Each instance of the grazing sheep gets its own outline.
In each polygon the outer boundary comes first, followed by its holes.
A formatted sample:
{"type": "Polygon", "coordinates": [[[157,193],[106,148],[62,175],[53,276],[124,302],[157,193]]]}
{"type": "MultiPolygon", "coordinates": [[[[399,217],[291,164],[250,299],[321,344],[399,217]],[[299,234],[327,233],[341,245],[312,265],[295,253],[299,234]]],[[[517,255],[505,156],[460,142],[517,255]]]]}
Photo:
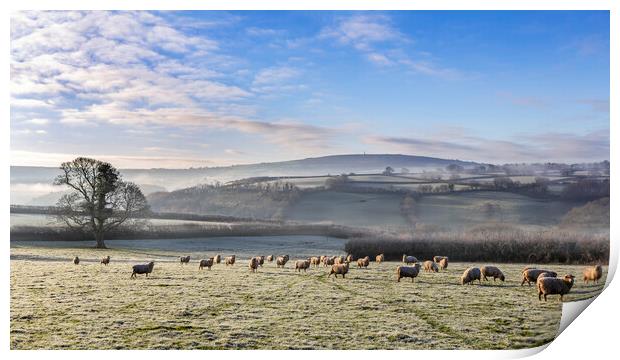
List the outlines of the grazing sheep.
{"type": "Polygon", "coordinates": [[[341,255],[342,256],[338,256],[334,257],[335,262],[333,263],[336,264],[344,264],[346,260],[345,256],[341,255]]]}
{"type": "Polygon", "coordinates": [[[205,267],[206,267],[210,270],[214,263],[214,259],[212,256],[211,258],[205,259],[200,260],[199,265],[199,270],[201,270],[205,267]]]}
{"type": "Polygon", "coordinates": [[[295,263],[295,270],[301,272],[301,270],[304,270],[305,273],[310,266],[310,261],[308,260],[297,260],[295,263]]]}
{"type": "Polygon", "coordinates": [[[324,267],[325,267],[336,264],[335,263],[335,258],[331,258],[326,256],[325,258],[324,256],[324,262],[323,260],[324,267]]]}
{"type": "Polygon", "coordinates": [[[110,262],[110,256],[107,256],[102,258],[100,264],[103,264],[107,266],[110,262]]]}
{"type": "Polygon", "coordinates": [[[345,262],[344,264],[333,264],[330,272],[328,276],[328,278],[333,274],[334,274],[334,278],[337,278],[337,274],[341,274],[344,280],[345,274],[348,273],[349,267],[349,262],[345,262]]]}
{"type": "Polygon", "coordinates": [[[77,256],[76,255],[73,259],[73,263],[76,265],[78,265],[80,261],[79,257],[77,256]]]}
{"type": "Polygon", "coordinates": [[[538,276],[542,273],[549,273],[549,276],[554,277],[558,274],[554,272],[549,270],[545,270],[532,268],[527,268],[529,269],[524,270],[522,274],[522,280],[521,287],[526,281],[530,286],[532,282],[536,283],[538,276]]]}
{"type": "Polygon", "coordinates": [[[370,260],[369,256],[367,256],[363,258],[357,260],[357,264],[358,268],[362,268],[362,267],[366,268],[369,266],[370,260]]]}
{"type": "Polygon", "coordinates": [[[417,263],[418,261],[416,257],[412,256],[408,256],[405,254],[403,254],[402,262],[408,265],[410,264],[417,263]]]}
{"type": "Polygon", "coordinates": [[[315,266],[313,267],[318,267],[320,265],[321,261],[320,262],[320,257],[313,257],[310,259],[310,263],[315,266]]]}
{"type": "Polygon", "coordinates": [[[466,269],[460,279],[462,285],[469,283],[471,285],[474,280],[478,280],[480,284],[481,282],[481,272],[479,268],[473,267],[471,267],[466,269]]]}
{"type": "Polygon", "coordinates": [[[236,256],[234,255],[232,255],[225,258],[225,262],[226,266],[230,265],[233,266],[236,260],[236,256]]]}
{"type": "Polygon", "coordinates": [[[221,263],[221,258],[222,258],[220,254],[217,254],[214,258],[214,263],[219,264],[221,263]]]}
{"type": "Polygon", "coordinates": [[[180,257],[180,263],[183,264],[188,264],[190,260],[190,256],[188,255],[189,256],[180,257]]]}
{"type": "Polygon", "coordinates": [[[487,277],[493,277],[494,281],[494,283],[498,277],[503,283],[505,281],[505,277],[501,270],[495,266],[491,266],[487,265],[480,268],[481,273],[483,277],[483,280],[488,281],[487,277]]]}
{"type": "Polygon", "coordinates": [[[276,260],[276,264],[278,268],[280,268],[278,267],[284,268],[285,264],[288,262],[289,258],[288,254],[283,256],[278,256],[278,258],[276,260]]]}
{"type": "Polygon", "coordinates": [[[426,272],[438,272],[439,270],[437,263],[433,262],[435,261],[425,261],[423,264],[425,273],[426,272]]]}
{"type": "Polygon", "coordinates": [[[397,282],[400,282],[400,279],[405,277],[409,277],[413,280],[411,281],[414,282],[414,278],[418,276],[420,271],[420,265],[419,263],[415,263],[415,265],[411,267],[407,266],[398,266],[396,270],[397,280],[397,282]]]}
{"type": "Polygon", "coordinates": [[[536,284],[537,284],[539,300],[543,300],[541,298],[544,294],[544,300],[547,301],[547,295],[559,294],[561,302],[563,299],[563,295],[568,293],[572,287],[574,283],[574,278],[575,278],[572,274],[564,275],[564,278],[548,277],[542,277],[538,278],[536,284]]]}
{"type": "Polygon", "coordinates": [[[584,270],[583,275],[584,275],[583,280],[587,285],[589,281],[593,281],[596,284],[602,276],[603,272],[602,266],[601,265],[597,265],[595,266],[589,267],[584,270]]]}
{"type": "Polygon", "coordinates": [[[272,262],[274,258],[274,255],[268,255],[266,259],[267,259],[268,262],[272,262]]]}
{"type": "Polygon", "coordinates": [[[131,278],[135,278],[137,273],[138,274],[145,274],[145,277],[148,277],[148,273],[149,275],[153,270],[154,264],[153,260],[147,264],[134,265],[133,268],[133,272],[131,276],[131,278]]]}
{"type": "Polygon", "coordinates": [[[384,254],[379,254],[378,256],[377,254],[375,261],[379,264],[383,262],[385,258],[384,259],[384,254]]]}
{"type": "Polygon", "coordinates": [[[351,254],[347,255],[346,260],[346,261],[351,262],[355,261],[354,260],[353,256],[354,255],[351,254]]]}
{"type": "Polygon", "coordinates": [[[250,271],[255,272],[256,272],[259,265],[259,261],[257,257],[253,257],[249,260],[249,264],[248,264],[250,271]]]}
{"type": "Polygon", "coordinates": [[[448,267],[448,257],[443,257],[438,263],[441,270],[446,270],[448,267]]]}

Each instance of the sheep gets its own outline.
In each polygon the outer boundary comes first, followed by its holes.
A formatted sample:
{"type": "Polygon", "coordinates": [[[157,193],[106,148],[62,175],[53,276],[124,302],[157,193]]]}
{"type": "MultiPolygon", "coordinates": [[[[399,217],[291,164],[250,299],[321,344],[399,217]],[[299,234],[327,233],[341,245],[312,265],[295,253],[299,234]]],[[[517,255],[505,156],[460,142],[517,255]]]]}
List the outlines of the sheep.
{"type": "Polygon", "coordinates": [[[498,277],[503,283],[505,281],[505,277],[501,270],[495,266],[491,266],[487,265],[480,268],[481,273],[483,277],[483,280],[488,281],[487,277],[493,277],[494,281],[494,283],[498,277]]]}
{"type": "Polygon", "coordinates": [[[276,263],[277,267],[280,267],[284,268],[285,264],[288,262],[289,258],[288,254],[283,256],[278,256],[277,260],[276,258],[276,263]]]}
{"type": "Polygon", "coordinates": [[[310,266],[310,261],[308,260],[297,260],[295,263],[295,270],[301,272],[301,270],[304,270],[305,273],[307,270],[310,266]]]}
{"type": "Polygon", "coordinates": [[[199,265],[199,270],[201,270],[205,267],[206,267],[210,270],[214,263],[214,259],[212,256],[211,258],[205,259],[200,260],[199,265]]]}
{"type": "Polygon", "coordinates": [[[148,273],[149,275],[153,270],[154,264],[153,260],[147,264],[134,265],[133,268],[133,272],[131,276],[131,278],[135,278],[137,273],[138,274],[145,274],[145,277],[148,277],[148,273]]]}
{"type": "Polygon", "coordinates": [[[325,267],[336,264],[335,263],[335,258],[331,258],[326,256],[323,261],[324,267],[325,267]]]}
{"type": "Polygon", "coordinates": [[[563,299],[563,295],[568,293],[574,284],[574,277],[571,273],[562,278],[550,277],[542,277],[538,278],[536,284],[537,284],[539,301],[542,301],[541,296],[545,295],[544,296],[544,300],[547,301],[547,295],[560,294],[560,301],[564,300],[563,299]]]}
{"type": "Polygon", "coordinates": [[[370,260],[369,256],[367,256],[363,258],[357,260],[357,264],[358,268],[363,268],[361,267],[367,268],[370,262],[370,260]]]}
{"type": "Polygon", "coordinates": [[[425,273],[426,272],[438,272],[439,270],[437,263],[433,262],[435,261],[425,261],[423,264],[425,273]]]}
{"type": "Polygon", "coordinates": [[[405,254],[403,254],[402,262],[408,265],[410,264],[417,263],[418,261],[416,257],[412,256],[408,256],[405,254]]]}
{"type": "Polygon", "coordinates": [[[185,257],[181,256],[180,259],[180,263],[183,264],[188,264],[190,260],[190,256],[189,255],[187,256],[183,256],[185,257]]]}
{"type": "Polygon", "coordinates": [[[440,263],[441,260],[445,258],[446,259],[448,258],[444,256],[435,256],[434,255],[433,260],[436,263],[440,263]]]}
{"type": "Polygon", "coordinates": [[[334,264],[344,264],[346,260],[346,258],[342,255],[340,256],[338,256],[334,257],[334,264]]]}
{"type": "Polygon", "coordinates": [[[409,277],[413,280],[411,281],[414,282],[414,278],[418,276],[420,271],[420,265],[419,263],[415,263],[413,267],[405,266],[399,266],[396,268],[397,282],[400,282],[400,279],[405,277],[409,277]]]}
{"type": "Polygon", "coordinates": [[[234,255],[232,255],[225,258],[225,262],[226,266],[230,265],[233,266],[236,260],[236,256],[234,255]]]}
{"type": "Polygon", "coordinates": [[[250,271],[255,272],[256,272],[259,265],[259,261],[257,257],[253,257],[249,260],[249,264],[248,264],[250,271]]]}
{"type": "Polygon", "coordinates": [[[107,266],[109,264],[110,260],[110,256],[106,256],[101,259],[100,264],[103,264],[107,266]]]}
{"type": "Polygon", "coordinates": [[[256,258],[258,262],[258,265],[262,267],[264,264],[265,256],[257,256],[256,258]]]}
{"type": "Polygon", "coordinates": [[[324,263],[324,259],[328,257],[325,255],[321,255],[319,259],[320,259],[320,263],[324,263]]]}
{"type": "Polygon", "coordinates": [[[583,275],[584,275],[583,279],[586,284],[590,281],[592,281],[596,284],[602,276],[603,272],[602,266],[601,265],[597,265],[595,266],[589,267],[585,269],[584,270],[583,275]]]}
{"type": "Polygon", "coordinates": [[[385,260],[384,255],[385,254],[379,254],[378,256],[377,254],[375,261],[379,264],[383,262],[385,260]]]}
{"type": "Polygon", "coordinates": [[[313,257],[310,259],[310,263],[315,266],[313,267],[318,267],[320,265],[321,261],[320,262],[320,257],[313,257]]]}
{"type": "Polygon", "coordinates": [[[73,259],[73,263],[76,265],[78,265],[80,261],[79,257],[77,256],[76,255],[73,259]]]}
{"type": "Polygon", "coordinates": [[[481,272],[479,268],[473,267],[468,267],[464,272],[460,279],[462,285],[469,283],[471,285],[476,278],[481,284],[481,272]]]}
{"type": "Polygon", "coordinates": [[[443,257],[438,263],[441,270],[446,270],[448,267],[448,257],[443,257]]]}
{"type": "Polygon", "coordinates": [[[334,274],[334,278],[337,278],[337,274],[341,274],[344,280],[345,274],[348,273],[349,267],[349,262],[345,262],[344,264],[333,264],[330,273],[328,274],[328,278],[333,274],[334,274]]]}
{"type": "Polygon", "coordinates": [[[353,256],[354,255],[351,254],[347,255],[346,260],[346,261],[351,262],[355,261],[354,260],[353,256]]]}
{"type": "Polygon", "coordinates": [[[274,255],[268,255],[266,258],[266,259],[268,262],[272,262],[274,259],[274,255]]]}
{"type": "Polygon", "coordinates": [[[219,264],[221,263],[221,258],[222,258],[220,254],[217,254],[214,258],[214,263],[219,264]]]}
{"type": "Polygon", "coordinates": [[[532,282],[536,283],[538,276],[542,273],[549,273],[549,276],[554,277],[558,274],[554,272],[549,270],[545,270],[532,268],[528,268],[523,271],[522,276],[522,280],[521,287],[526,281],[530,286],[532,282]]]}

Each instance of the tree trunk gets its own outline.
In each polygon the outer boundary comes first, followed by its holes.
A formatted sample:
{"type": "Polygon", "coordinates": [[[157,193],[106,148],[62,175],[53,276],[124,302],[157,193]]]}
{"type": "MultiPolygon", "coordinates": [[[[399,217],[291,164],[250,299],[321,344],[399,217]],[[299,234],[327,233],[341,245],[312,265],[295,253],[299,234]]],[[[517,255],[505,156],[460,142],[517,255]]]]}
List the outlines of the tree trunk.
{"type": "Polygon", "coordinates": [[[104,242],[103,231],[99,231],[95,233],[96,244],[96,248],[105,249],[106,247],[104,242]]]}

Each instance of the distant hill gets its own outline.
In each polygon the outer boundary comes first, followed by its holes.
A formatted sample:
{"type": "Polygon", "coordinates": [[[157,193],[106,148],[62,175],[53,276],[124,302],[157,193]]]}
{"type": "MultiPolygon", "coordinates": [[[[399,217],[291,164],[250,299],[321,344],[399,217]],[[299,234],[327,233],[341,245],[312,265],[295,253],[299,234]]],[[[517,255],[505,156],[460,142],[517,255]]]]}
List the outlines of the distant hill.
{"type": "MultiPolygon", "coordinates": [[[[383,171],[389,165],[397,171],[404,167],[412,171],[423,169],[433,170],[437,168],[444,168],[451,163],[466,167],[475,166],[475,162],[408,155],[392,154],[352,154],[350,155],[337,155],[278,162],[228,166],[222,167],[179,169],[120,169],[126,180],[134,182],[141,186],[155,187],[159,190],[171,191],[194,186],[198,184],[214,183],[215,181],[226,182],[250,177],[265,176],[301,176],[348,173],[375,173],[383,171]]],[[[11,166],[11,172],[12,198],[19,199],[28,199],[27,186],[21,186],[29,184],[49,185],[59,173],[59,169],[51,167],[11,166]],[[15,183],[20,185],[20,189],[23,193],[17,194],[14,188],[15,183]]],[[[39,191],[29,199],[45,195],[39,191]]],[[[148,193],[153,192],[142,189],[148,193]]]]}

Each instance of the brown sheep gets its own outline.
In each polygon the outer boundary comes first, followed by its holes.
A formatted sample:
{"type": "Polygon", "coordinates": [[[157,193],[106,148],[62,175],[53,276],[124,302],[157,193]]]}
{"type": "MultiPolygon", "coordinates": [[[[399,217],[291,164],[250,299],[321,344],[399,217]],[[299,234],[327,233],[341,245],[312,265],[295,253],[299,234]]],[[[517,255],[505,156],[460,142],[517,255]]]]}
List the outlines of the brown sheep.
{"type": "Polygon", "coordinates": [[[349,254],[348,256],[347,254],[346,261],[351,262],[355,261],[354,260],[354,258],[352,254],[349,254]]]}
{"type": "Polygon", "coordinates": [[[349,264],[350,263],[346,262],[343,264],[333,264],[330,273],[328,274],[328,278],[333,274],[334,274],[334,278],[337,278],[337,274],[341,274],[344,280],[345,274],[348,273],[349,268],[349,264]]]}
{"type": "Polygon", "coordinates": [[[564,300],[563,299],[563,295],[568,293],[572,287],[574,283],[574,276],[570,274],[564,276],[564,278],[548,277],[542,277],[538,278],[536,283],[538,290],[539,301],[543,299],[540,297],[544,295],[544,300],[547,301],[547,295],[560,294],[560,301],[564,300]]]}
{"type": "Polygon", "coordinates": [[[330,266],[335,264],[335,258],[331,258],[326,256],[323,261],[324,267],[330,266]]]}
{"type": "Polygon", "coordinates": [[[266,259],[267,259],[268,262],[272,262],[274,258],[274,255],[268,255],[266,259]]]}
{"type": "Polygon", "coordinates": [[[321,255],[320,258],[320,263],[324,263],[324,259],[328,257],[324,255],[321,255]]]}
{"type": "Polygon", "coordinates": [[[542,273],[549,273],[549,275],[553,277],[557,276],[557,273],[554,272],[549,270],[545,270],[532,268],[527,268],[522,274],[522,280],[521,287],[526,281],[530,286],[532,282],[536,283],[538,276],[542,273]]]}
{"type": "Polygon", "coordinates": [[[190,256],[188,255],[189,256],[180,257],[180,263],[183,264],[188,264],[190,260],[190,256]]]}
{"type": "Polygon", "coordinates": [[[102,258],[100,264],[103,264],[107,266],[110,262],[110,256],[107,256],[102,258]]]}
{"type": "Polygon", "coordinates": [[[400,282],[400,279],[405,277],[409,277],[413,280],[411,281],[414,282],[414,278],[418,276],[421,268],[419,263],[415,263],[413,267],[405,266],[398,266],[396,270],[397,280],[397,282],[400,282]]]}
{"type": "Polygon", "coordinates": [[[210,270],[214,263],[214,259],[212,256],[211,258],[205,259],[200,260],[199,265],[199,270],[201,270],[205,267],[206,267],[210,270]]]}
{"type": "Polygon", "coordinates": [[[385,259],[384,254],[381,254],[377,255],[375,261],[379,264],[386,260],[385,259]]]}
{"type": "Polygon", "coordinates": [[[230,265],[233,266],[236,260],[236,256],[234,255],[232,255],[225,258],[225,262],[226,266],[230,265]]]}
{"type": "Polygon", "coordinates": [[[77,256],[76,255],[73,259],[73,263],[76,265],[78,265],[80,261],[79,257],[77,256]]]}
{"type": "Polygon", "coordinates": [[[222,258],[220,254],[217,254],[214,258],[214,263],[219,264],[221,263],[221,258],[222,258]]]}
{"type": "Polygon", "coordinates": [[[438,263],[441,270],[446,270],[448,267],[448,257],[443,257],[438,263]]]}
{"type": "Polygon", "coordinates": [[[367,256],[363,258],[357,260],[357,264],[358,268],[362,268],[362,267],[366,268],[369,266],[370,260],[369,256],[367,256]]]}
{"type": "Polygon", "coordinates": [[[341,255],[342,256],[338,256],[334,257],[334,264],[344,264],[346,260],[345,256],[341,255]]]}
{"type": "Polygon", "coordinates": [[[473,267],[471,267],[466,269],[460,279],[461,280],[461,284],[464,285],[468,283],[471,285],[472,284],[474,280],[478,280],[480,284],[481,282],[481,272],[479,268],[473,267]]]}
{"type": "Polygon", "coordinates": [[[435,263],[439,263],[442,259],[446,258],[447,260],[447,257],[443,256],[435,256],[434,255],[433,260],[435,263]]]}
{"type": "Polygon", "coordinates": [[[405,254],[403,254],[402,262],[408,265],[411,264],[417,263],[418,261],[416,257],[412,256],[408,256],[405,254]]]}
{"type": "Polygon", "coordinates": [[[488,281],[487,277],[493,277],[494,281],[494,283],[498,277],[503,283],[505,281],[505,277],[501,270],[495,266],[491,266],[487,265],[480,268],[481,273],[483,277],[483,280],[488,281]]]}
{"type": "Polygon", "coordinates": [[[601,278],[603,273],[602,265],[597,265],[595,266],[589,267],[585,269],[584,268],[583,276],[584,274],[583,279],[587,285],[589,281],[593,281],[596,285],[601,278]]]}
{"type": "Polygon", "coordinates": [[[252,257],[249,261],[249,267],[250,271],[255,272],[256,272],[259,265],[259,262],[257,257],[252,257]]]}
{"type": "Polygon", "coordinates": [[[437,265],[434,261],[429,261],[425,261],[423,264],[425,273],[426,272],[439,272],[439,269],[437,265]]]}
{"type": "Polygon", "coordinates": [[[295,270],[301,272],[301,270],[304,270],[305,273],[310,266],[310,261],[308,260],[297,260],[295,263],[295,270]]]}
{"type": "Polygon", "coordinates": [[[283,256],[278,256],[278,258],[276,260],[276,264],[278,268],[280,268],[278,267],[284,268],[285,264],[288,262],[289,258],[288,254],[283,256]]]}
{"type": "Polygon", "coordinates": [[[314,264],[314,267],[318,267],[319,266],[321,262],[319,257],[312,257],[310,261],[313,266],[314,264]]]}

